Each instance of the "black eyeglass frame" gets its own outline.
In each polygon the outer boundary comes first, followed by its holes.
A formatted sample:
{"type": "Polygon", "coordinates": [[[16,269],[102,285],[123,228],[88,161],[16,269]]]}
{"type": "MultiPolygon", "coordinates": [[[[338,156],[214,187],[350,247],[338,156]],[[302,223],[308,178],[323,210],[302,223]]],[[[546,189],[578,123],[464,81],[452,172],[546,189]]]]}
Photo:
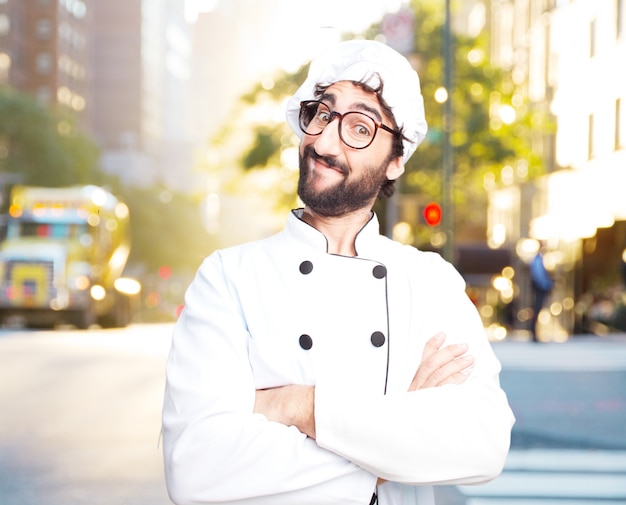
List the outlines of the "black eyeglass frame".
{"type": "Polygon", "coordinates": [[[399,136],[401,132],[390,127],[375,119],[361,111],[349,111],[345,113],[341,113],[334,111],[325,103],[319,100],[307,100],[300,102],[300,106],[299,119],[298,123],[301,131],[307,135],[314,136],[320,136],[327,126],[331,124],[335,117],[339,118],[338,130],[341,141],[347,146],[354,149],[364,149],[370,146],[373,142],[379,128],[390,133],[395,136],[399,136]],[[372,121],[374,125],[374,132],[368,144],[358,147],[350,145],[343,137],[341,125],[344,115],[355,113],[364,115],[372,121]],[[309,133],[303,126],[303,115],[306,107],[313,103],[324,105],[329,111],[330,116],[327,123],[319,133],[309,133]]]}

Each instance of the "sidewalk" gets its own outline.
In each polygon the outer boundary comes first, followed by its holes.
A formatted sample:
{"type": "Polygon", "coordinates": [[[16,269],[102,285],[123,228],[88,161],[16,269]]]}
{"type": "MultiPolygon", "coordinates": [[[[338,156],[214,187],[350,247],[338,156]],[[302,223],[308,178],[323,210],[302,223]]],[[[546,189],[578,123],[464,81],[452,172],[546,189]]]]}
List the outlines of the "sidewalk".
{"type": "Polygon", "coordinates": [[[538,343],[526,340],[511,339],[499,342],[492,342],[492,346],[504,369],[544,370],[561,371],[626,370],[626,334],[613,334],[605,336],[581,335],[574,335],[564,342],[550,342],[538,343]]]}
{"type": "Polygon", "coordinates": [[[588,449],[603,450],[626,450],[626,334],[617,334],[605,337],[576,336],[563,343],[537,343],[525,341],[508,341],[493,343],[493,348],[502,365],[500,381],[517,418],[513,431],[513,447],[518,448],[588,449]]]}

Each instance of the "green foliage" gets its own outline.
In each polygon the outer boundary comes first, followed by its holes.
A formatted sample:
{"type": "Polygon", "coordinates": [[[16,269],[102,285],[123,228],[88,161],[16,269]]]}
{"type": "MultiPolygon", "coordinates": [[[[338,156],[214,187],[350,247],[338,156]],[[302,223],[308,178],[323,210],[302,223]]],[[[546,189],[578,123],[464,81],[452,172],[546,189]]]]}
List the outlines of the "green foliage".
{"type": "Polygon", "coordinates": [[[309,65],[305,64],[293,73],[288,73],[284,71],[278,72],[272,83],[272,86],[265,86],[261,82],[252,87],[250,92],[241,97],[242,102],[248,105],[252,105],[257,103],[261,97],[266,96],[273,100],[278,101],[285,97],[293,95],[305,79],[308,72],[309,65]]]}
{"type": "Polygon", "coordinates": [[[94,143],[80,132],[73,118],[68,114],[60,110],[49,110],[39,104],[30,96],[7,87],[0,87],[0,173],[17,174],[23,183],[53,187],[77,184],[98,183],[102,182],[102,175],[97,166],[99,153],[94,143]]]}
{"type": "Polygon", "coordinates": [[[140,264],[147,274],[154,273],[163,265],[168,265],[175,273],[185,275],[196,270],[203,258],[210,254],[214,248],[210,236],[204,227],[201,214],[201,202],[187,195],[171,191],[161,187],[141,188],[140,187],[117,187],[115,191],[129,207],[132,237],[130,263],[140,264]]]}
{"type": "MultiPolygon", "coordinates": [[[[452,109],[452,122],[450,130],[454,169],[453,196],[456,230],[462,229],[467,225],[484,225],[486,220],[487,194],[484,185],[485,177],[498,183],[503,166],[524,166],[519,177],[523,180],[543,174],[542,156],[532,150],[532,135],[549,133],[551,127],[546,115],[532,109],[522,91],[517,89],[508,73],[490,65],[488,57],[488,39],[484,33],[475,38],[452,33],[453,52],[451,105],[452,109]],[[505,124],[494,113],[501,104],[516,112],[513,124],[505,124]]],[[[444,21],[441,3],[413,0],[412,4],[416,25],[415,55],[411,56],[420,76],[429,131],[425,140],[407,164],[406,173],[401,182],[401,192],[419,195],[424,199],[442,200],[443,173],[442,166],[444,130],[444,105],[435,100],[435,91],[444,85],[444,21]]],[[[417,239],[418,243],[424,240],[430,230],[421,230],[425,233],[417,239]]]]}
{"type": "Polygon", "coordinates": [[[282,133],[282,128],[278,127],[271,127],[264,125],[260,125],[255,128],[253,135],[255,139],[253,144],[244,156],[241,163],[245,169],[267,165],[269,161],[277,152],[281,148],[280,137],[280,133],[282,133]]]}
{"type": "MultiPolygon", "coordinates": [[[[286,168],[283,157],[285,151],[297,152],[297,139],[285,121],[281,102],[287,97],[293,95],[308,71],[308,64],[293,73],[278,72],[271,82],[266,80],[253,86],[249,92],[242,97],[231,113],[228,120],[210,140],[208,149],[209,155],[197,168],[209,174],[210,180],[218,181],[221,194],[228,200],[263,200],[259,204],[263,209],[257,209],[258,214],[267,212],[275,217],[282,216],[296,204],[297,160],[286,168]]],[[[231,244],[233,234],[225,227],[220,234],[226,245],[231,244]]]]}

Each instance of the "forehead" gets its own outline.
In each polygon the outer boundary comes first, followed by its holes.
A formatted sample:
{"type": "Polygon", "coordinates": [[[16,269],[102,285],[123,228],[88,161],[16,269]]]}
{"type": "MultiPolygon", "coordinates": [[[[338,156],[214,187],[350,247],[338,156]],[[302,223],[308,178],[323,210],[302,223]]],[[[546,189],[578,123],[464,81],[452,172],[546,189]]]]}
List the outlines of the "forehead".
{"type": "Polygon", "coordinates": [[[321,96],[321,100],[330,104],[336,109],[343,112],[351,110],[357,110],[368,113],[380,121],[389,119],[383,110],[377,96],[374,92],[367,91],[361,87],[349,81],[340,81],[329,86],[321,96]]]}

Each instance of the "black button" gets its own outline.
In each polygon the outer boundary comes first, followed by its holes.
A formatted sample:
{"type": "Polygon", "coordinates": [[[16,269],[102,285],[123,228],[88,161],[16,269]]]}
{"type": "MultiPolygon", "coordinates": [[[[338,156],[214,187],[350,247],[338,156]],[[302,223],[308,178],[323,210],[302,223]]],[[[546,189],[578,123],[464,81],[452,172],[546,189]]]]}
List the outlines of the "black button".
{"type": "Polygon", "coordinates": [[[302,349],[306,350],[310,350],[312,347],[313,343],[312,339],[309,335],[305,334],[304,334],[299,337],[299,343],[302,349]]]}
{"type": "Polygon", "coordinates": [[[387,270],[385,266],[381,265],[378,265],[374,267],[373,272],[373,276],[378,279],[381,279],[385,277],[387,273],[387,270]]]}
{"type": "Polygon", "coordinates": [[[302,274],[306,275],[312,272],[313,268],[313,263],[307,260],[308,261],[304,261],[300,264],[299,269],[302,274]]]}
{"type": "Polygon", "coordinates": [[[382,332],[376,331],[371,336],[371,343],[376,347],[380,347],[385,344],[385,340],[386,340],[384,335],[382,332]]]}

